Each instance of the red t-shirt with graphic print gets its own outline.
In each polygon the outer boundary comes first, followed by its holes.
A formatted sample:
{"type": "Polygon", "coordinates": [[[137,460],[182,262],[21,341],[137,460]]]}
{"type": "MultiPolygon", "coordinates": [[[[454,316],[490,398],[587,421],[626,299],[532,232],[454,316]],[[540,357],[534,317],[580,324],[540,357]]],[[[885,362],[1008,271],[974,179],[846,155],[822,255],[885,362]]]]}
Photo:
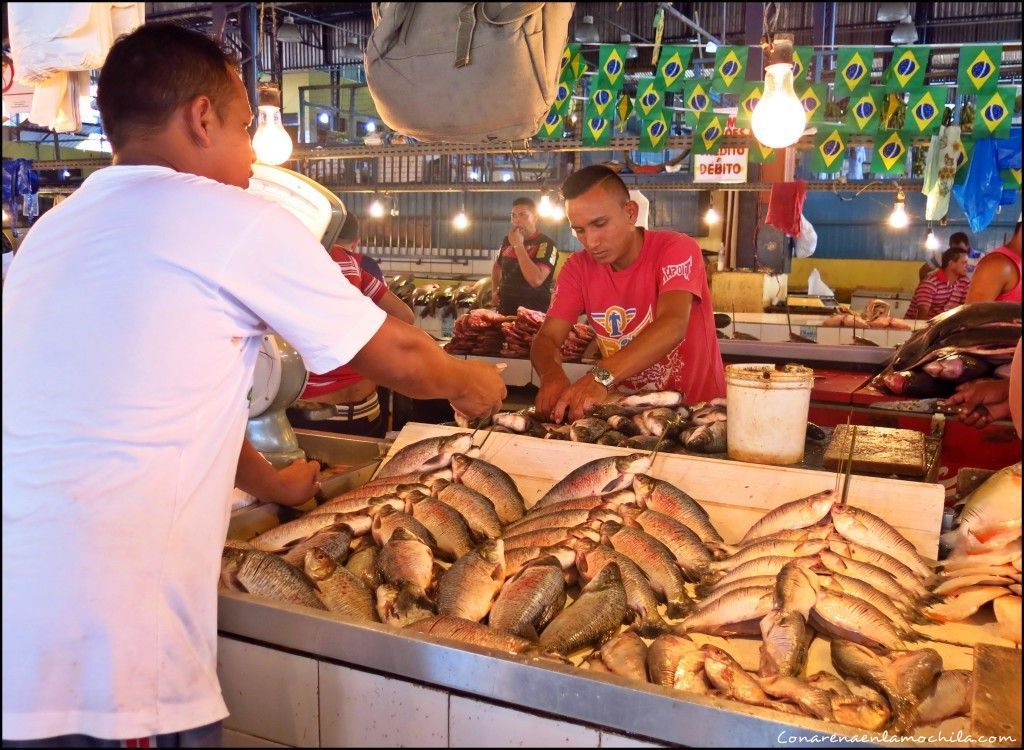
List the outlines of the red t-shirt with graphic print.
{"type": "Polygon", "coordinates": [[[632,265],[621,271],[595,261],[584,251],[574,253],[565,264],[557,280],[548,315],[574,323],[584,311],[598,338],[602,356],[607,357],[627,345],[654,320],[659,293],[670,291],[686,291],[694,295],[686,335],[682,343],[649,368],[623,381],[619,389],[628,392],[649,389],[669,389],[683,391],[688,404],[725,396],[724,367],[715,332],[711,297],[700,248],[690,236],[669,230],[654,231],[646,230],[641,254],[632,265]]]}
{"type": "MultiPolygon", "coordinates": [[[[357,256],[349,253],[336,244],[331,250],[331,255],[348,281],[377,304],[389,289],[384,282],[362,268],[357,256]]],[[[309,373],[308,384],[299,398],[306,399],[315,399],[319,397],[354,384],[362,380],[363,376],[349,365],[345,365],[323,374],[309,373]]]]}

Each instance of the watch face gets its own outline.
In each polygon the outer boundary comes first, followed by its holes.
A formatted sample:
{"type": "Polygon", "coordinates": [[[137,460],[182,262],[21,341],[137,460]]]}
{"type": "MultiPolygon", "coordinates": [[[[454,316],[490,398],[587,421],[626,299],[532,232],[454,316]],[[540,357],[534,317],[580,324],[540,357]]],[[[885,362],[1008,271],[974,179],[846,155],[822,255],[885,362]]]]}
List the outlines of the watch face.
{"type": "Polygon", "coordinates": [[[614,377],[610,372],[603,368],[594,368],[589,372],[597,382],[607,387],[614,381],[614,377]]]}

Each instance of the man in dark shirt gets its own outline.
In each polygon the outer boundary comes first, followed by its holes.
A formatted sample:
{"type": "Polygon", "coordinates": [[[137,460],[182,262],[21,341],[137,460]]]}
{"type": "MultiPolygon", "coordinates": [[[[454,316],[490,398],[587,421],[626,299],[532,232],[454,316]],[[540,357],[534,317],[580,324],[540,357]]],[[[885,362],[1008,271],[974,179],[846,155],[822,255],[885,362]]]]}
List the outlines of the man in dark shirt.
{"type": "Polygon", "coordinates": [[[535,203],[531,198],[520,197],[513,202],[511,217],[512,226],[500,249],[492,270],[493,304],[499,312],[505,315],[515,315],[519,306],[544,312],[550,304],[553,281],[553,272],[557,259],[557,249],[552,239],[538,231],[536,224],[537,216],[535,203]]]}

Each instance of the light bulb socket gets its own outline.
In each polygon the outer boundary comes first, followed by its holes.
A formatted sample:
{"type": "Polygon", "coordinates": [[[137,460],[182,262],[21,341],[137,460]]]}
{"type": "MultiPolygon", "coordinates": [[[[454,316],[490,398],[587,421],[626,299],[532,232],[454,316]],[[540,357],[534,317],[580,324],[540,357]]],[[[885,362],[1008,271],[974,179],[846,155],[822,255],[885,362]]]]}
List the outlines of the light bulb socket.
{"type": "Polygon", "coordinates": [[[257,106],[272,106],[280,108],[282,101],[281,92],[279,86],[273,82],[260,82],[257,91],[257,106]]]}
{"type": "Polygon", "coordinates": [[[762,37],[762,48],[764,52],[764,67],[776,64],[787,64],[793,66],[793,49],[794,35],[787,33],[776,33],[762,37]]]}

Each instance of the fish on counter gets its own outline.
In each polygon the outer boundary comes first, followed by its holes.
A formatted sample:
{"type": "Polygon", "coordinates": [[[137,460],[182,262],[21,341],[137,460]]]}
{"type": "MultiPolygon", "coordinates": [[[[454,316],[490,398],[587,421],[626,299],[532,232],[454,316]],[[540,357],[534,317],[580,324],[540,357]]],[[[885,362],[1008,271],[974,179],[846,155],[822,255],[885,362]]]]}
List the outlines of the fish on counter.
{"type": "Polygon", "coordinates": [[[493,629],[514,634],[534,641],[539,638],[539,634],[557,613],[564,607],[566,602],[565,583],[561,561],[551,555],[545,555],[531,561],[505,580],[498,595],[490,609],[488,624],[493,629]]]}
{"type": "Polygon", "coordinates": [[[606,638],[621,626],[627,612],[627,600],[618,566],[613,563],[607,565],[582,589],[579,597],[571,604],[557,614],[542,632],[539,641],[540,646],[564,656],[585,646],[591,645],[606,638]]]}
{"type": "Polygon", "coordinates": [[[599,650],[601,660],[610,672],[635,681],[642,682],[648,682],[646,663],[647,665],[648,646],[635,631],[626,631],[611,638],[603,644],[599,650]]]}
{"type": "Polygon", "coordinates": [[[472,445],[472,433],[467,432],[428,438],[409,444],[395,453],[379,470],[375,479],[379,479],[442,468],[450,465],[452,458],[455,454],[465,454],[472,445]]]}
{"type": "Polygon", "coordinates": [[[487,540],[473,551],[458,559],[439,579],[436,597],[439,615],[449,615],[476,622],[482,621],[487,615],[504,582],[505,576],[503,541],[499,540],[487,540]]]}
{"type": "Polygon", "coordinates": [[[416,586],[405,585],[401,587],[388,583],[377,587],[375,597],[376,612],[381,622],[398,627],[404,627],[413,623],[436,615],[436,608],[429,598],[416,586]]]}
{"type": "Polygon", "coordinates": [[[530,507],[542,507],[553,503],[591,495],[612,492],[627,487],[632,483],[634,475],[648,471],[651,465],[651,456],[639,453],[635,453],[625,456],[617,456],[597,459],[586,463],[571,472],[530,507]]]}
{"type": "Polygon", "coordinates": [[[373,621],[377,620],[374,602],[374,595],[361,578],[340,564],[323,549],[315,547],[305,554],[304,569],[308,577],[313,581],[320,598],[328,610],[351,618],[373,621]]]}
{"type": "Polygon", "coordinates": [[[617,566],[621,583],[625,592],[628,610],[626,618],[640,635],[646,637],[654,637],[670,631],[672,627],[660,616],[657,597],[645,574],[631,559],[616,551],[591,539],[586,539],[577,543],[575,548],[576,566],[583,581],[589,582],[599,575],[604,568],[613,563],[617,566]]]}

